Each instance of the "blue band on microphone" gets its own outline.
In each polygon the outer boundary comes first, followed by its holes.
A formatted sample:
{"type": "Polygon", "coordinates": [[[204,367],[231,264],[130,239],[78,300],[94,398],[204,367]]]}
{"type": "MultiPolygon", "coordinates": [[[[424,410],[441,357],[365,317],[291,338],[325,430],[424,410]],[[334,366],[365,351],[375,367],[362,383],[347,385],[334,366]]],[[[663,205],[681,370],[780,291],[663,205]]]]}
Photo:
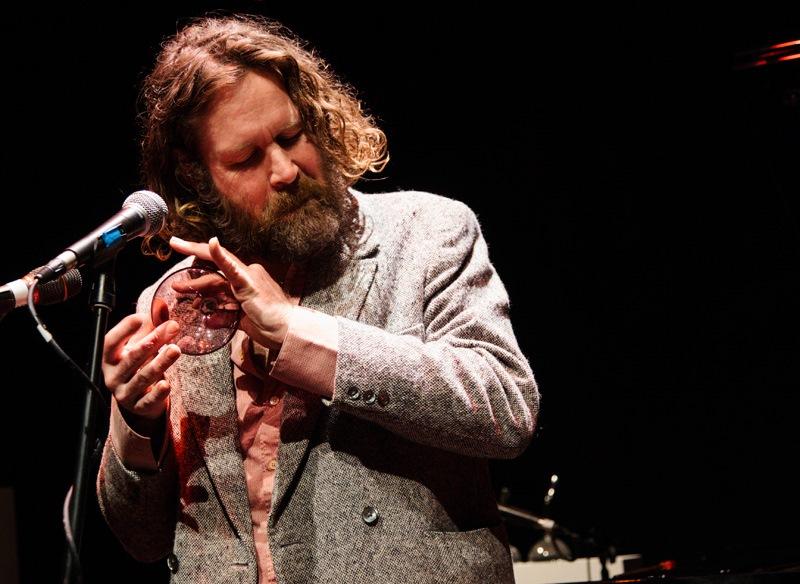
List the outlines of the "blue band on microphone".
{"type": "Polygon", "coordinates": [[[123,238],[124,233],[120,228],[116,228],[101,235],[101,239],[103,242],[106,249],[110,248],[118,241],[123,238]]]}

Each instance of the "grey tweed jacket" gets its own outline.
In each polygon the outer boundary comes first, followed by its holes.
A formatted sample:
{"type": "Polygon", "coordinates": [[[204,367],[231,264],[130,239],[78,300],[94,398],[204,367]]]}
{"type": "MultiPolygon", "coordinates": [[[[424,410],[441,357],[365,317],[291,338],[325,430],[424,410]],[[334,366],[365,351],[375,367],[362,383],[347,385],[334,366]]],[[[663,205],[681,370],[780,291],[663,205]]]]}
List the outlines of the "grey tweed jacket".
{"type": "MultiPolygon", "coordinates": [[[[342,278],[327,287],[314,289],[301,300],[303,305],[337,316],[339,348],[334,396],[326,401],[299,390],[286,393],[269,529],[270,546],[279,583],[461,584],[513,582],[511,559],[488,473],[487,459],[519,456],[532,438],[540,397],[529,364],[518,347],[510,322],[508,296],[492,265],[475,215],[462,203],[422,192],[356,195],[367,225],[361,246],[342,278]]],[[[128,552],[143,562],[167,558],[174,583],[257,583],[257,569],[246,483],[240,454],[230,349],[199,357],[182,356],[167,374],[172,386],[168,453],[156,473],[126,469],[107,440],[98,477],[98,496],[105,519],[128,552]]],[[[140,296],[140,310],[150,305],[154,285],[140,296]]]]}

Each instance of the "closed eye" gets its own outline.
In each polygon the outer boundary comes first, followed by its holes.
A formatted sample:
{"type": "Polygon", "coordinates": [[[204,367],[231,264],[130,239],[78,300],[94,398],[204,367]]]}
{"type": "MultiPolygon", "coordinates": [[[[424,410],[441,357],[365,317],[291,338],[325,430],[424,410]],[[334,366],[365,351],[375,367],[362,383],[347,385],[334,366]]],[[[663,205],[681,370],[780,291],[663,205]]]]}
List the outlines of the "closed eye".
{"type": "Polygon", "coordinates": [[[297,131],[293,133],[288,135],[281,135],[276,138],[276,143],[284,148],[288,148],[296,144],[300,139],[303,135],[303,131],[297,131]]]}
{"type": "Polygon", "coordinates": [[[261,154],[259,150],[254,150],[248,157],[240,161],[230,164],[231,168],[237,169],[246,168],[255,164],[260,160],[261,154]]]}

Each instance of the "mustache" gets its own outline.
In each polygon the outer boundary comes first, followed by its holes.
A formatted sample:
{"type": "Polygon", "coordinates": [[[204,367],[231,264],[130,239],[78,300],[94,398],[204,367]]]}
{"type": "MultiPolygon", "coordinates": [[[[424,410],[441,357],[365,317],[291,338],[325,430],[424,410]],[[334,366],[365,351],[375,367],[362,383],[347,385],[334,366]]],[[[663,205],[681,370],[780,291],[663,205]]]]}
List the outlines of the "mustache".
{"type": "Polygon", "coordinates": [[[323,204],[327,203],[330,196],[327,188],[322,184],[301,173],[296,180],[290,187],[273,192],[268,201],[264,213],[266,219],[273,221],[298,210],[313,199],[323,204]]]}

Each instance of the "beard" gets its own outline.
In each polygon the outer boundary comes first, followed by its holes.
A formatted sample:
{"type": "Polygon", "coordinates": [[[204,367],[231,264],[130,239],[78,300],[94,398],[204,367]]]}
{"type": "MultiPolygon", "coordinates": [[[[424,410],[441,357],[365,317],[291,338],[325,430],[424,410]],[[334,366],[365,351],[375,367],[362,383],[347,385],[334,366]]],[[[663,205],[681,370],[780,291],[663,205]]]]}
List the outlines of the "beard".
{"type": "Polygon", "coordinates": [[[311,263],[324,264],[335,270],[357,246],[363,231],[357,201],[347,190],[345,180],[331,177],[332,173],[326,172],[326,181],[316,181],[301,172],[295,182],[288,188],[271,192],[263,211],[257,215],[241,207],[219,192],[209,176],[199,200],[209,209],[213,226],[221,243],[246,262],[260,261],[288,263],[311,263]]]}

